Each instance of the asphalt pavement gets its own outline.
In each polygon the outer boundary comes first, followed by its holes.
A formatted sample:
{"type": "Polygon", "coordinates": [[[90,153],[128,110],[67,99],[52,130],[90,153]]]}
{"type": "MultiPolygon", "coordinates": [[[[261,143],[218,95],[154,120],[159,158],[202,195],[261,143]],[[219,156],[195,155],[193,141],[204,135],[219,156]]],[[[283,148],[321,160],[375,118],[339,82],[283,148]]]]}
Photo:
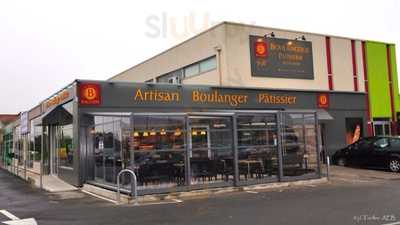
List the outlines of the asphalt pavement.
{"type": "MultiPolygon", "coordinates": [[[[400,224],[400,196],[400,180],[394,176],[390,179],[382,179],[374,173],[373,179],[365,179],[357,182],[354,177],[337,179],[338,175],[334,176],[331,182],[324,184],[282,188],[273,190],[263,191],[237,192],[206,198],[187,200],[181,203],[159,204],[140,206],[122,205],[118,206],[114,204],[79,192],[47,193],[31,186],[24,181],[0,169],[0,210],[4,210],[21,219],[28,218],[34,218],[39,225],[72,225],[76,224],[89,225],[129,224],[142,225],[230,225],[255,225],[259,224],[284,225],[317,225],[378,224],[400,224]]],[[[10,218],[0,213],[0,223],[10,218]]]]}

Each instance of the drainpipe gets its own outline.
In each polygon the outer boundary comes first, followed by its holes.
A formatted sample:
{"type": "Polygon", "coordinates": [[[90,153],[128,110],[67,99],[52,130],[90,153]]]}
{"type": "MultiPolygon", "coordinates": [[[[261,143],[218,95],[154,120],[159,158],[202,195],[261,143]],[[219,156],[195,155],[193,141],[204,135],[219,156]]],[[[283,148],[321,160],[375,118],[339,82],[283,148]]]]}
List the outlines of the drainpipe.
{"type": "Polygon", "coordinates": [[[221,63],[221,50],[222,50],[221,46],[217,45],[219,46],[215,46],[214,48],[217,52],[217,66],[219,81],[219,86],[222,86],[222,78],[221,63]]]}

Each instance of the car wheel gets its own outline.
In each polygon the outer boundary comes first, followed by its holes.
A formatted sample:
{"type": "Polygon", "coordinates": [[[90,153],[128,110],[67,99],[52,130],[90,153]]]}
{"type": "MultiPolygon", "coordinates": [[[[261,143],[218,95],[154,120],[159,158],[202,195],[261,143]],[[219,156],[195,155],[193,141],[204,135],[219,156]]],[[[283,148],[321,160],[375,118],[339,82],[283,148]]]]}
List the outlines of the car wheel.
{"type": "Polygon", "coordinates": [[[346,159],[344,158],[339,158],[337,161],[337,165],[340,166],[346,166],[347,164],[346,159]]]}
{"type": "Polygon", "coordinates": [[[400,170],[400,160],[397,158],[393,158],[389,160],[389,168],[391,172],[399,172],[400,170]]]}

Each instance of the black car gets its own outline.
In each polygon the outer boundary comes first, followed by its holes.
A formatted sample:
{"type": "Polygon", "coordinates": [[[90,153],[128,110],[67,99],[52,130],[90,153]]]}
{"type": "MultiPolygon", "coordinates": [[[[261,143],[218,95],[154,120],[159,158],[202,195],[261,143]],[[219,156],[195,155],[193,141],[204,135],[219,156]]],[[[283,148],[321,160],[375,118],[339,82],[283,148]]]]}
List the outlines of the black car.
{"type": "Polygon", "coordinates": [[[377,168],[388,169],[393,172],[400,172],[400,137],[390,137],[377,136],[371,137],[363,138],[356,142],[338,151],[333,155],[332,159],[334,164],[342,166],[355,166],[362,167],[377,168]]]}

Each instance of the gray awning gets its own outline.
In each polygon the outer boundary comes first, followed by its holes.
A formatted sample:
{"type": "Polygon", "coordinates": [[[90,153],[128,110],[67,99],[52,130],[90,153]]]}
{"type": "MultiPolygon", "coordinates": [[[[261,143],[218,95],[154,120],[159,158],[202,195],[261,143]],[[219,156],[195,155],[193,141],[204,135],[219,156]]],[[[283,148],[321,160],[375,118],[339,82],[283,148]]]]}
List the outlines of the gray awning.
{"type": "Polygon", "coordinates": [[[71,124],[73,119],[73,115],[66,110],[63,106],[57,106],[57,107],[50,111],[49,111],[42,115],[42,125],[62,125],[71,124]]]}
{"type": "Polygon", "coordinates": [[[322,121],[327,120],[332,120],[334,119],[326,110],[322,109],[317,109],[317,114],[318,120],[322,121]]]}

